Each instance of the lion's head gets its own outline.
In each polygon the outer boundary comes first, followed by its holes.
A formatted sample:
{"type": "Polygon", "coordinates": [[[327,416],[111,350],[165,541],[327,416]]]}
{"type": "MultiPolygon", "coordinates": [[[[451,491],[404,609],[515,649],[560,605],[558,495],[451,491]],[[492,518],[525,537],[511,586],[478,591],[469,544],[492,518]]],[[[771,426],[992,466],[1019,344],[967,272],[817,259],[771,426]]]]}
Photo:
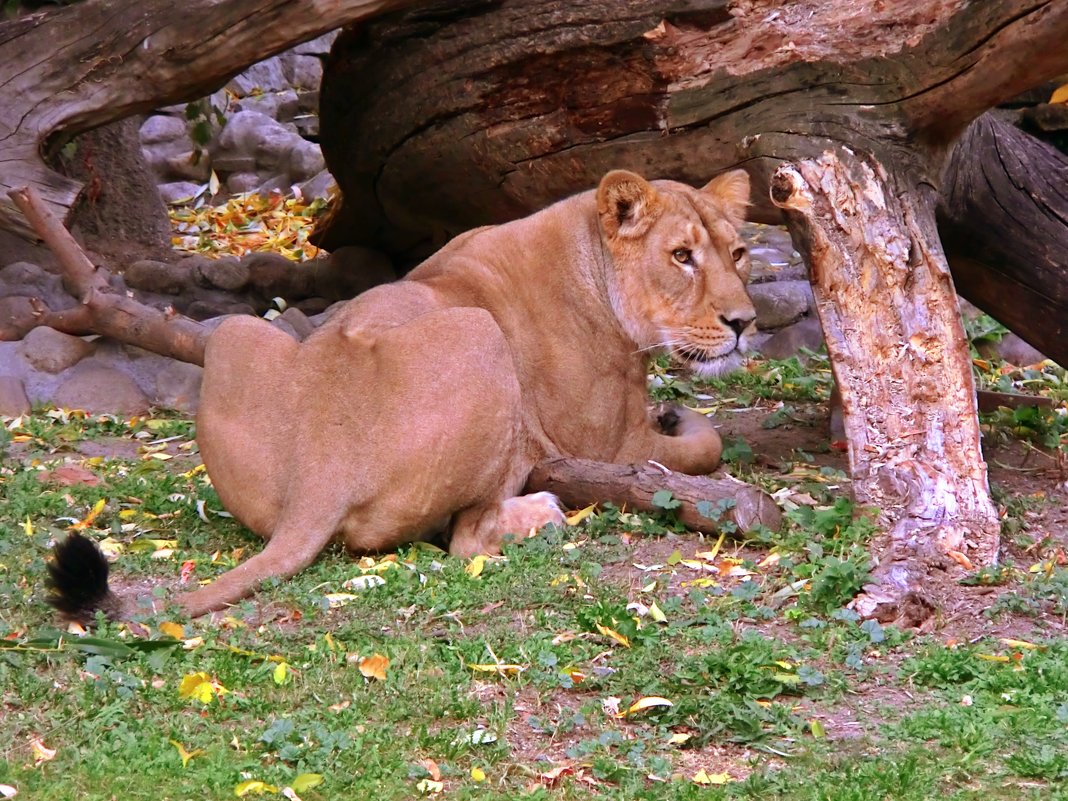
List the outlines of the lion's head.
{"type": "Polygon", "coordinates": [[[634,173],[618,170],[606,174],[597,191],[597,208],[602,234],[615,271],[608,287],[617,318],[640,350],[667,351],[694,372],[710,377],[739,367],[755,318],[755,310],[745,288],[750,269],[749,255],[739,233],[749,196],[749,177],[739,169],[718,176],[700,190],[672,181],[649,182],[634,173]]]}

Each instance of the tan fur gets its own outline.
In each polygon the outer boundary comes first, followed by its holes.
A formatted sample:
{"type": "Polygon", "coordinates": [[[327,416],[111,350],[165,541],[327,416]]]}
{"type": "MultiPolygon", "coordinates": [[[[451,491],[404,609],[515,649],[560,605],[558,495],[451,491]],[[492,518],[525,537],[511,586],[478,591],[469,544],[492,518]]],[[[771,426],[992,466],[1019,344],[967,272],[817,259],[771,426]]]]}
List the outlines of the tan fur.
{"type": "Polygon", "coordinates": [[[448,530],[453,554],[497,553],[504,536],[563,520],[554,498],[544,493],[517,498],[535,462],[557,454],[624,463],[654,460],[674,470],[701,474],[717,466],[722,445],[706,417],[681,409],[669,437],[648,414],[646,359],[668,345],[701,371],[713,372],[736,361],[740,338],[725,320],[747,328],[756,315],[744,287],[749,265],[737,233],[747,201],[749,180],[740,170],[718,177],[701,191],[671,181],[649,183],[631,172],[609,172],[597,190],[575,196],[520,221],[463,234],[399,282],[372,289],[352,301],[301,344],[261,320],[238,316],[223,323],[208,343],[197,438],[205,464],[224,505],[243,523],[269,540],[264,551],[179,601],[192,616],[223,607],[247,596],[266,577],[288,577],[309,565],[333,537],[359,553],[386,550],[448,530]],[[682,249],[693,252],[691,267],[672,258],[682,249]]]}

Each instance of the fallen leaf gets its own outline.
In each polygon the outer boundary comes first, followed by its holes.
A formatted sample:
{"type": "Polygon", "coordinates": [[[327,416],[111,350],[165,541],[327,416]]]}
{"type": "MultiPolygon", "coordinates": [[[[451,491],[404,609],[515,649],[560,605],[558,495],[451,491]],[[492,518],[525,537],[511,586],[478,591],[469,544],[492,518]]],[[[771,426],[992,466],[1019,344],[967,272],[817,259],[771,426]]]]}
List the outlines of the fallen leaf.
{"type": "Polygon", "coordinates": [[[496,663],[480,664],[467,663],[468,668],[477,672],[496,673],[505,677],[513,677],[526,670],[527,666],[515,664],[496,663]]]}
{"type": "Polygon", "coordinates": [[[71,531],[82,531],[88,529],[93,523],[103,510],[106,504],[107,500],[101,497],[94,505],[86,517],[81,520],[74,523],[67,528],[71,531]]]}
{"type": "Polygon", "coordinates": [[[670,745],[682,745],[692,739],[693,735],[689,733],[680,732],[678,733],[673,733],[666,743],[670,745]]]}
{"type": "Polygon", "coordinates": [[[250,794],[277,793],[279,788],[259,780],[247,780],[235,786],[234,791],[235,796],[240,797],[250,794]]]}
{"type": "Polygon", "coordinates": [[[423,779],[416,785],[416,789],[421,793],[425,795],[440,794],[444,788],[443,782],[437,780],[423,779]]]}
{"type": "Polygon", "coordinates": [[[1026,641],[1008,638],[1000,638],[1000,641],[1007,646],[1015,648],[1019,648],[1027,650],[1042,649],[1042,646],[1026,641]]]}
{"type": "Polygon", "coordinates": [[[386,582],[382,576],[375,574],[368,574],[355,577],[344,582],[342,586],[356,590],[365,590],[384,585],[386,582]]]}
{"type": "Polygon", "coordinates": [[[323,783],[324,779],[323,774],[311,773],[303,773],[294,778],[290,786],[297,792],[303,792],[318,786],[323,783]]]}
{"type": "Polygon", "coordinates": [[[33,536],[34,532],[34,528],[29,516],[28,515],[22,525],[23,530],[27,537],[33,536]]]}
{"type": "Polygon", "coordinates": [[[176,740],[172,739],[168,741],[173,745],[174,745],[181,759],[183,769],[185,768],[190,760],[195,757],[205,753],[203,749],[195,749],[191,752],[186,749],[183,744],[176,740]]]}
{"type": "Polygon", "coordinates": [[[390,663],[389,659],[383,655],[376,653],[371,656],[361,659],[359,663],[359,669],[362,675],[367,678],[372,678],[381,681],[386,681],[386,671],[390,663]]]}
{"type": "Polygon", "coordinates": [[[473,781],[478,782],[483,782],[487,779],[485,772],[480,768],[476,766],[471,769],[471,777],[473,781]]]}
{"type": "Polygon", "coordinates": [[[590,504],[590,505],[573,513],[565,518],[566,523],[570,526],[574,526],[576,525],[593,514],[596,508],[596,504],[590,504]]]}
{"type": "Polygon", "coordinates": [[[809,720],[810,729],[813,736],[818,739],[824,739],[826,736],[826,732],[825,727],[822,722],[816,719],[809,720]]]}
{"type": "Polygon", "coordinates": [[[37,738],[32,738],[30,742],[30,746],[34,757],[34,765],[39,766],[45,762],[50,761],[55,758],[57,751],[53,749],[47,748],[41,740],[37,738]]]}
{"type": "Polygon", "coordinates": [[[482,573],[487,560],[485,555],[479,554],[472,558],[465,568],[465,572],[472,577],[477,577],[482,573]]]}
{"type": "Polygon", "coordinates": [[[974,566],[970,559],[962,552],[954,550],[950,550],[945,553],[959,565],[967,570],[973,570],[974,566]]]}
{"type": "Polygon", "coordinates": [[[16,796],[18,792],[16,788],[10,785],[4,784],[0,784],[0,796],[3,796],[5,798],[12,798],[16,796]]]}
{"type": "Polygon", "coordinates": [[[39,481],[55,483],[64,486],[84,485],[89,486],[98,486],[101,482],[100,478],[91,471],[81,466],[68,464],[60,466],[53,470],[39,472],[36,477],[39,481]]]}
{"type": "Polygon", "coordinates": [[[1052,94],[1049,101],[1050,104],[1064,104],[1068,103],[1068,84],[1065,84],[1058,87],[1052,94]]]}
{"type": "Polygon", "coordinates": [[[639,699],[630,706],[622,716],[633,715],[657,707],[669,707],[673,706],[673,702],[665,698],[657,696],[647,696],[639,699]]]}
{"type": "Polygon", "coordinates": [[[691,779],[694,783],[705,786],[714,785],[723,785],[735,781],[728,772],[724,772],[713,774],[708,774],[704,769],[700,769],[691,779]]]}
{"type": "Polygon", "coordinates": [[[539,778],[547,785],[551,787],[557,783],[560,777],[566,773],[573,773],[574,767],[570,764],[563,764],[555,767],[549,770],[540,774],[539,778]]]}
{"type": "MultiPolygon", "coordinates": [[[[331,609],[340,607],[345,605],[351,601],[355,600],[359,597],[350,593],[327,593],[323,596],[328,602],[329,606],[331,609]]],[[[372,578],[378,578],[377,576],[372,578]]]]}
{"type": "Polygon", "coordinates": [[[186,675],[182,680],[179,687],[179,696],[185,698],[192,698],[208,705],[215,697],[229,692],[225,687],[202,671],[186,675]]]}
{"type": "Polygon", "coordinates": [[[285,683],[289,675],[289,665],[284,661],[277,664],[272,671],[272,676],[273,680],[276,684],[281,685],[285,683]]]}
{"type": "Polygon", "coordinates": [[[608,637],[623,646],[627,648],[631,647],[629,640],[627,637],[612,629],[597,622],[594,627],[603,635],[608,637]]]}

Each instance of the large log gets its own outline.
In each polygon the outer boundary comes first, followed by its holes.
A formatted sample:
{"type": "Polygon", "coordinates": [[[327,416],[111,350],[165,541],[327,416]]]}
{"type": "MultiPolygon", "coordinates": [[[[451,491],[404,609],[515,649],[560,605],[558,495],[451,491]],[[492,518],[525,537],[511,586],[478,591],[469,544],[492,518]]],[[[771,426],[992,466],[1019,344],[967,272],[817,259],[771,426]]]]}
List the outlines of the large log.
{"type": "Polygon", "coordinates": [[[32,230],[7,199],[10,190],[31,186],[56,217],[65,222],[84,185],[55,171],[46,160],[79,133],[163,105],[194,100],[215,91],[248,65],[340,26],[411,4],[409,0],[198,0],[174,3],[169,0],[89,0],[59,10],[43,11],[0,23],[0,226],[32,238],[32,230]]]}
{"type": "Polygon", "coordinates": [[[947,164],[938,215],[941,238],[950,257],[954,280],[961,295],[989,313],[1043,353],[1063,365],[1068,365],[1068,156],[993,114],[985,114],[973,123],[958,140],[947,164]]]}

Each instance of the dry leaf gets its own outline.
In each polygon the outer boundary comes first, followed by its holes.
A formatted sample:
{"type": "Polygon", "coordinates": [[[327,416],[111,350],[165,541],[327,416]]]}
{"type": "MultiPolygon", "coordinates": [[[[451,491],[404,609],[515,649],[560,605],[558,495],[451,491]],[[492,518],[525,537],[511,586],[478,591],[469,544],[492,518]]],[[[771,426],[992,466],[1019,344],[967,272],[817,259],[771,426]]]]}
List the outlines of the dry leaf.
{"type": "Polygon", "coordinates": [[[673,706],[673,702],[665,698],[657,696],[649,696],[641,698],[632,704],[621,716],[627,716],[636,714],[652,708],[661,707],[669,707],[673,706]]]}
{"type": "Polygon", "coordinates": [[[596,622],[595,626],[598,631],[626,648],[630,648],[631,646],[628,638],[612,629],[596,622]]]}
{"type": "Polygon", "coordinates": [[[467,667],[472,670],[479,672],[496,673],[502,676],[507,677],[515,676],[527,669],[527,666],[515,664],[494,663],[484,664],[478,664],[468,663],[467,667]]]}
{"type": "Polygon", "coordinates": [[[471,777],[473,781],[478,782],[483,782],[487,779],[485,772],[480,768],[476,766],[471,769],[471,777]]]}
{"type": "Polygon", "coordinates": [[[361,659],[359,663],[359,669],[362,675],[367,678],[372,678],[381,681],[385,681],[386,677],[386,671],[390,663],[389,659],[383,655],[376,653],[371,656],[361,659]]]}
{"type": "Polygon", "coordinates": [[[418,764],[426,770],[430,777],[435,781],[441,781],[441,772],[439,766],[434,759],[427,758],[418,761],[418,764]]]}
{"type": "Polygon", "coordinates": [[[34,760],[34,765],[39,766],[45,762],[50,761],[56,756],[56,750],[47,748],[41,740],[37,738],[31,738],[30,745],[34,760]]]}
{"type": "Polygon", "coordinates": [[[279,788],[259,780],[247,780],[236,785],[234,789],[234,793],[238,798],[250,794],[277,793],[279,788]]]}
{"type": "Polygon", "coordinates": [[[173,745],[174,745],[181,759],[183,770],[187,765],[192,758],[205,753],[203,749],[195,749],[191,752],[186,749],[183,744],[176,740],[172,739],[168,741],[173,745]]]}
{"type": "Polygon", "coordinates": [[[702,768],[692,777],[692,781],[697,784],[705,786],[712,785],[723,785],[735,781],[728,772],[724,772],[713,774],[709,774],[702,768]]]}
{"type": "Polygon", "coordinates": [[[483,571],[487,558],[485,555],[479,554],[472,558],[465,568],[465,572],[472,577],[479,577],[483,571]]]}
{"type": "Polygon", "coordinates": [[[217,681],[203,671],[187,675],[182,679],[179,689],[179,696],[185,698],[192,698],[208,705],[216,696],[220,696],[229,692],[226,688],[217,681]]]}
{"type": "Polygon", "coordinates": [[[596,508],[596,504],[590,504],[590,505],[573,513],[565,518],[566,523],[570,526],[574,526],[592,515],[596,508]]]}

